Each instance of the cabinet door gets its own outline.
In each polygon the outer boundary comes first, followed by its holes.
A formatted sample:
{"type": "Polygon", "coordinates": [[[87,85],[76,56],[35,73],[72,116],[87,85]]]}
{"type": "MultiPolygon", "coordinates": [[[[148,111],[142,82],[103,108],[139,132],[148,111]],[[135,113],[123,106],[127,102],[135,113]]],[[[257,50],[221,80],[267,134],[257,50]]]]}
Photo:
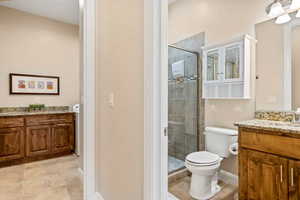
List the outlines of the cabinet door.
{"type": "Polygon", "coordinates": [[[216,50],[210,50],[206,52],[205,53],[205,63],[204,63],[206,67],[205,68],[205,77],[206,77],[205,81],[208,82],[215,82],[221,80],[221,77],[222,73],[220,67],[221,61],[220,54],[220,50],[218,49],[214,49],[216,50]]]}
{"type": "Polygon", "coordinates": [[[232,44],[224,47],[223,52],[224,50],[224,65],[225,69],[224,70],[225,75],[224,77],[225,81],[231,81],[229,82],[236,81],[242,81],[243,79],[243,47],[242,43],[239,42],[239,43],[232,44]]]}
{"type": "Polygon", "coordinates": [[[24,133],[24,129],[22,128],[4,128],[0,129],[0,162],[4,162],[6,161],[24,158],[25,154],[24,137],[25,139],[24,133]]]}
{"type": "Polygon", "coordinates": [[[289,196],[289,200],[300,200],[300,161],[290,161],[289,164],[289,196]]]}
{"type": "Polygon", "coordinates": [[[68,152],[74,150],[74,129],[73,124],[60,124],[52,127],[52,149],[53,153],[66,152],[68,152]]]}
{"type": "Polygon", "coordinates": [[[32,157],[37,156],[49,154],[51,153],[51,128],[48,126],[31,126],[33,127],[28,127],[26,133],[26,154],[28,157],[32,157]]]}
{"type": "Polygon", "coordinates": [[[240,157],[241,170],[244,170],[241,175],[240,186],[240,200],[288,200],[288,178],[287,174],[288,164],[288,160],[277,156],[272,155],[249,150],[245,150],[242,154],[247,156],[243,158],[240,157]]]}

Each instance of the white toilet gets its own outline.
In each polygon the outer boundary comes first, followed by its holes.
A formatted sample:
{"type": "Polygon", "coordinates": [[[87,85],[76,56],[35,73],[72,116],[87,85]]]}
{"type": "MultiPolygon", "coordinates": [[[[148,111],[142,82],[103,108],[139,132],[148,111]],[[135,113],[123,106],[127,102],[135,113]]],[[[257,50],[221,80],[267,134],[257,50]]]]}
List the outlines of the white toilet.
{"type": "Polygon", "coordinates": [[[194,198],[198,200],[206,200],[211,198],[220,191],[221,188],[218,185],[218,173],[222,159],[230,156],[230,152],[229,149],[231,145],[237,142],[238,132],[235,130],[221,128],[211,127],[207,127],[204,132],[205,136],[206,151],[199,152],[195,152],[188,155],[185,160],[185,165],[192,174],[191,186],[190,191],[190,195],[194,198]]]}

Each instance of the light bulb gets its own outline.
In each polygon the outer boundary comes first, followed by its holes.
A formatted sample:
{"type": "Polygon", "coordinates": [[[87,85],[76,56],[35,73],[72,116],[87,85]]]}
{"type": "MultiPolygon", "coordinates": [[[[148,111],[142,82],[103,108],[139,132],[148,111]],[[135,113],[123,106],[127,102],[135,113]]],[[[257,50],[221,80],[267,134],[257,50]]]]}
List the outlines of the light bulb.
{"type": "Polygon", "coordinates": [[[300,18],[300,11],[299,9],[296,15],[297,18],[300,18]]]}
{"type": "Polygon", "coordinates": [[[275,23],[278,24],[283,24],[289,22],[291,20],[291,16],[290,18],[289,14],[285,14],[283,15],[278,17],[275,23]]]}
{"type": "Polygon", "coordinates": [[[291,9],[296,9],[300,8],[300,0],[293,0],[291,5],[290,8],[291,9]]]}
{"type": "Polygon", "coordinates": [[[281,3],[279,2],[277,2],[272,5],[269,13],[268,16],[272,18],[275,17],[279,16],[280,15],[284,14],[285,11],[284,10],[281,3]]]}

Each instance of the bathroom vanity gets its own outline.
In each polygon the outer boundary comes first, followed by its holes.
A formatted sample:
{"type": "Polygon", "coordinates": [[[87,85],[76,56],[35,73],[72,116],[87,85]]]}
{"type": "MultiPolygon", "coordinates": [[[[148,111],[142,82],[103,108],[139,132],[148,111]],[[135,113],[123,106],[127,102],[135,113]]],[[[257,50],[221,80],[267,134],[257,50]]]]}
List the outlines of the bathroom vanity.
{"type": "Polygon", "coordinates": [[[41,160],[60,156],[70,154],[74,151],[74,126],[75,122],[74,113],[70,112],[60,112],[30,113],[18,113],[0,114],[0,167],[23,163],[37,160],[41,160]]]}
{"type": "Polygon", "coordinates": [[[236,123],[239,128],[239,200],[296,200],[300,199],[300,125],[288,122],[284,122],[264,120],[255,120],[236,123]]]}

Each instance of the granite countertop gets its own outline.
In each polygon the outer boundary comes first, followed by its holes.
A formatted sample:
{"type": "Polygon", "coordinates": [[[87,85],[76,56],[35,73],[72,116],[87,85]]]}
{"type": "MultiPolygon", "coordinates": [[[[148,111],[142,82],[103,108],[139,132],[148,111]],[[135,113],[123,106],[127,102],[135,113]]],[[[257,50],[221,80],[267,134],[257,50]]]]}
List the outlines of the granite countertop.
{"type": "Polygon", "coordinates": [[[300,136],[300,123],[295,123],[278,121],[266,120],[257,119],[253,119],[253,120],[244,121],[240,122],[237,122],[233,125],[244,128],[248,128],[262,130],[270,131],[274,131],[291,134],[299,134],[300,136]]]}
{"type": "Polygon", "coordinates": [[[19,116],[23,116],[38,115],[55,114],[63,114],[74,113],[73,111],[65,110],[63,111],[49,111],[33,112],[6,112],[0,113],[0,117],[19,116]]]}

